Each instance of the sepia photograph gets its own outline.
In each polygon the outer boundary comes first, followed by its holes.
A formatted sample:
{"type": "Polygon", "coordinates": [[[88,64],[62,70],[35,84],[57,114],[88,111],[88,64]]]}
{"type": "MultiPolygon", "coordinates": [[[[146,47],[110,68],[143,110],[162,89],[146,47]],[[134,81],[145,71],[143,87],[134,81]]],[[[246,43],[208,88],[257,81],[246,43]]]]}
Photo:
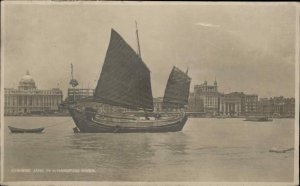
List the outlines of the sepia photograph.
{"type": "Polygon", "coordinates": [[[5,185],[125,185],[227,185],[236,184],[299,185],[299,3],[249,3],[149,2],[26,1],[3,1],[1,5],[1,173],[1,182],[5,185]]]}

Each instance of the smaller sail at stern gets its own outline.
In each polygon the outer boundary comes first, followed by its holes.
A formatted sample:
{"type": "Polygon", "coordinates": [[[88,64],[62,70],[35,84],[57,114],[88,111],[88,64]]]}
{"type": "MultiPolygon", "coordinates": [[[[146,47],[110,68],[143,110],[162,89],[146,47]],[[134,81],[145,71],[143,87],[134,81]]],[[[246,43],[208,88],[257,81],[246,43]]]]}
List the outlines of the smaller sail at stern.
{"type": "Polygon", "coordinates": [[[189,91],[190,87],[191,79],[187,74],[187,72],[185,73],[178,68],[174,66],[170,74],[165,91],[163,101],[163,109],[178,109],[182,108],[186,105],[188,104],[189,91]]]}

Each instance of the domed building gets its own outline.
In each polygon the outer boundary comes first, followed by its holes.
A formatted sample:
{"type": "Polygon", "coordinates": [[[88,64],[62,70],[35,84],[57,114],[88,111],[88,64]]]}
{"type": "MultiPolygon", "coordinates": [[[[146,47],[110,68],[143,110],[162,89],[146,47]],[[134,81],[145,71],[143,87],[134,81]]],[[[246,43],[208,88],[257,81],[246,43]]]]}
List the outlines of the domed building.
{"type": "Polygon", "coordinates": [[[47,90],[43,90],[37,89],[36,85],[34,80],[28,70],[25,75],[21,79],[19,83],[18,89],[10,88],[5,88],[5,108],[4,106],[5,115],[20,115],[24,114],[43,113],[48,113],[55,112],[59,110],[59,105],[62,103],[63,95],[62,91],[58,88],[54,88],[47,90]]]}
{"type": "Polygon", "coordinates": [[[19,83],[18,89],[21,90],[35,90],[36,88],[35,82],[31,76],[30,75],[28,70],[26,74],[26,75],[22,77],[22,78],[19,83]]]}

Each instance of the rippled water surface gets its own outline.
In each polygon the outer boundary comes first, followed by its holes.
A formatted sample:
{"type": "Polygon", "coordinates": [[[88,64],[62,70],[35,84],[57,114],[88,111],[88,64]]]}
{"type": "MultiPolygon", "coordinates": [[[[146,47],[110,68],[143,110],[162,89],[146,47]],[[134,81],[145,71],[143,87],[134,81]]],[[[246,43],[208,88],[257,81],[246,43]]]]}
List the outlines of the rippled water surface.
{"type": "Polygon", "coordinates": [[[272,122],[248,122],[238,119],[190,118],[182,131],[174,133],[148,133],[126,134],[74,134],[72,129],[75,125],[70,117],[5,117],[5,125],[26,128],[55,125],[45,129],[43,134],[11,134],[5,126],[4,174],[4,181],[20,181],[26,180],[35,181],[39,180],[48,181],[73,181],[77,180],[88,181],[248,181],[273,182],[282,181],[287,182],[293,180],[293,163],[294,151],[283,153],[272,153],[268,151],[272,148],[284,149],[294,147],[294,119],[279,119],[272,122]],[[32,172],[19,172],[26,169],[32,172]],[[57,170],[65,171],[57,174],[57,170]],[[35,168],[40,170],[33,173],[35,168]]]}

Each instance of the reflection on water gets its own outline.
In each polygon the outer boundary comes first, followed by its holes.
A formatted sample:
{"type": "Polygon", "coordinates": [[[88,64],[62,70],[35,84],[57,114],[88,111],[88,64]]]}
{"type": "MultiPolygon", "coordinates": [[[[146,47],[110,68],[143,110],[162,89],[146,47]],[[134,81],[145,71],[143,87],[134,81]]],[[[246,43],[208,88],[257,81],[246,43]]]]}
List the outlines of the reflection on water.
{"type": "Polygon", "coordinates": [[[151,158],[154,154],[153,150],[149,144],[149,137],[142,135],[135,135],[135,138],[131,138],[128,134],[77,134],[75,135],[69,135],[67,139],[68,140],[65,146],[68,149],[83,150],[87,153],[93,154],[96,153],[98,157],[96,161],[98,161],[101,166],[107,167],[132,168],[139,168],[145,165],[150,163],[151,158]]]}
{"type": "Polygon", "coordinates": [[[56,122],[62,124],[47,128],[43,134],[10,134],[7,128],[5,128],[5,181],[28,180],[54,180],[61,181],[65,180],[108,181],[291,181],[293,177],[293,151],[281,154],[270,153],[269,149],[273,147],[282,148],[288,148],[293,146],[294,133],[293,120],[276,120],[272,122],[258,124],[244,122],[240,119],[231,119],[221,120],[200,118],[196,119],[189,119],[183,131],[174,133],[149,133],[127,134],[74,134],[72,130],[74,126],[72,119],[67,117],[63,118],[54,118],[6,117],[5,122],[17,127],[28,127],[49,126],[56,122]],[[66,169],[95,169],[94,173],[44,173],[36,174],[12,173],[11,170],[17,168],[66,169]]]}
{"type": "MultiPolygon", "coordinates": [[[[186,154],[186,136],[183,132],[174,133],[158,134],[155,135],[151,134],[108,134],[84,134],[68,135],[65,145],[66,148],[78,150],[83,150],[90,154],[97,153],[97,160],[101,166],[106,167],[112,167],[128,169],[142,169],[146,167],[150,167],[157,163],[154,157],[159,155],[163,152],[165,157],[180,156],[185,161],[182,155],[186,154]]],[[[168,159],[165,159],[165,164],[168,164],[168,159]]]]}

